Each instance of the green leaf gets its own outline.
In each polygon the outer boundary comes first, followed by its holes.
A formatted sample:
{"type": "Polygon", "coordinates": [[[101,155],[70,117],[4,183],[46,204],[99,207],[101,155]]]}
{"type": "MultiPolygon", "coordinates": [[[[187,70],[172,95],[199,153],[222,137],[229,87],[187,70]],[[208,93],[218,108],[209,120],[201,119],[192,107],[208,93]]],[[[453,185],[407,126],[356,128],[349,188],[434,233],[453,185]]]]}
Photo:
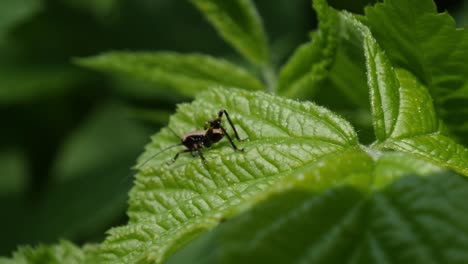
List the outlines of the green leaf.
{"type": "Polygon", "coordinates": [[[14,26],[30,17],[32,15],[40,10],[41,6],[41,2],[38,0],[2,0],[0,3],[0,45],[4,40],[4,39],[8,33],[14,26]]]}
{"type": "Polygon", "coordinates": [[[265,66],[270,63],[270,57],[266,35],[262,23],[261,19],[254,5],[251,0],[192,0],[191,2],[200,10],[209,22],[213,25],[220,35],[240,53],[255,64],[265,66]]]}
{"type": "MultiPolygon", "coordinates": [[[[352,104],[352,110],[358,107],[363,111],[369,111],[369,94],[366,79],[366,74],[364,53],[362,45],[362,40],[357,29],[345,21],[342,14],[340,12],[339,17],[341,21],[341,28],[339,36],[339,41],[335,56],[334,61],[330,68],[326,81],[323,85],[324,89],[321,91],[330,92],[331,96],[330,100],[337,109],[340,109],[342,106],[341,102],[336,98],[336,91],[341,92],[345,100],[352,104]]],[[[318,93],[316,97],[317,101],[321,101],[323,94],[318,93]]]]}
{"type": "Polygon", "coordinates": [[[35,100],[40,100],[52,96],[63,93],[71,89],[77,84],[83,81],[84,74],[78,68],[62,65],[43,65],[39,66],[9,65],[0,65],[0,94],[0,103],[6,105],[24,103],[28,103],[35,100]]]}
{"type": "Polygon", "coordinates": [[[358,189],[348,186],[336,187],[321,193],[308,192],[302,189],[296,189],[275,195],[243,214],[222,224],[216,229],[189,244],[167,262],[171,264],[192,262],[205,264],[212,263],[463,263],[468,261],[468,219],[467,206],[464,202],[468,197],[468,178],[446,172],[424,177],[409,176],[401,178],[386,188],[367,195],[358,189]]]}
{"type": "Polygon", "coordinates": [[[0,264],[17,264],[38,263],[59,264],[66,263],[75,264],[79,264],[84,263],[85,258],[84,254],[82,250],[71,243],[66,241],[60,241],[60,243],[56,245],[52,245],[48,246],[44,245],[40,245],[35,248],[29,247],[20,247],[17,252],[14,253],[12,259],[0,258],[0,264]]]}
{"type": "Polygon", "coordinates": [[[259,90],[264,88],[258,80],[243,69],[222,59],[217,59],[206,55],[194,54],[183,55],[171,52],[155,52],[151,53],[147,52],[134,53],[128,52],[111,52],[93,57],[77,59],[76,61],[79,65],[120,75],[129,76],[142,80],[146,80],[158,85],[163,89],[171,88],[176,92],[186,96],[192,97],[201,91],[213,86],[232,86],[252,90],[259,90]]]}
{"type": "Polygon", "coordinates": [[[468,91],[463,88],[467,86],[468,78],[468,30],[461,28],[455,28],[455,23],[452,17],[446,13],[438,14],[434,3],[430,0],[425,0],[416,2],[401,0],[386,1],[366,9],[366,21],[376,39],[394,66],[408,70],[413,74],[424,84],[433,96],[436,107],[449,128],[466,144],[468,139],[465,135],[467,130],[458,128],[468,125],[468,120],[459,114],[468,112],[468,91]]]}
{"type": "Polygon", "coordinates": [[[382,189],[400,178],[410,175],[424,176],[437,173],[442,171],[441,167],[436,166],[436,165],[418,157],[413,154],[395,151],[390,152],[378,153],[375,149],[371,150],[379,154],[374,156],[376,161],[373,173],[372,191],[382,189]]]}
{"type": "Polygon", "coordinates": [[[84,11],[91,13],[97,17],[99,19],[108,18],[112,13],[118,6],[118,1],[116,0],[102,0],[98,1],[86,0],[63,0],[64,2],[74,8],[83,10],[84,11]]]}
{"type": "Polygon", "coordinates": [[[12,148],[3,148],[2,153],[0,153],[0,175],[4,175],[0,179],[0,197],[6,194],[17,193],[21,192],[25,189],[27,181],[27,172],[26,159],[24,153],[18,149],[12,148]]]}
{"type": "MultiPolygon", "coordinates": [[[[212,89],[197,96],[196,100],[191,104],[180,105],[177,114],[171,117],[169,127],[177,133],[181,135],[203,125],[206,121],[215,117],[219,109],[227,109],[243,141],[239,142],[235,141],[245,152],[235,152],[225,140],[203,151],[207,162],[203,163],[200,158],[183,155],[172,165],[165,165],[179,149],[163,152],[152,159],[150,158],[163,149],[180,142],[168,129],[164,129],[155,136],[140,159],[138,165],[140,171],[136,177],[137,181],[130,194],[129,225],[110,230],[110,235],[97,252],[95,257],[97,261],[112,262],[118,259],[129,262],[142,261],[162,262],[165,258],[191,238],[217,224],[222,218],[239,211],[238,206],[245,208],[254,203],[267,192],[277,189],[287,188],[288,184],[280,184],[295,177],[301,178],[306,173],[315,172],[315,178],[309,178],[308,185],[320,190],[332,185],[350,181],[358,185],[366,185],[370,183],[369,178],[364,179],[349,177],[350,171],[355,171],[370,170],[371,158],[358,147],[355,133],[348,123],[327,110],[307,102],[303,103],[270,95],[260,92],[253,93],[235,89],[212,89]]],[[[225,123],[228,132],[232,134],[231,128],[225,123]]]]}
{"type": "Polygon", "coordinates": [[[397,140],[390,140],[384,143],[383,147],[401,151],[411,153],[431,161],[440,166],[444,166],[450,168],[467,176],[468,176],[468,150],[463,146],[454,142],[451,138],[445,136],[438,133],[434,133],[432,134],[410,137],[397,140]]]}
{"type": "Polygon", "coordinates": [[[281,68],[278,83],[278,94],[295,98],[302,98],[313,95],[316,90],[323,79],[325,79],[332,64],[337,43],[337,37],[338,17],[337,12],[328,6],[325,0],[314,1],[314,7],[318,15],[319,21],[319,30],[312,35],[312,41],[301,45],[294,53],[285,65],[281,68]]]}
{"type": "MultiPolygon", "coordinates": [[[[0,219],[0,232],[2,236],[0,247],[3,251],[15,248],[18,244],[56,241],[57,237],[73,240],[96,239],[104,236],[104,232],[113,224],[123,216],[126,209],[126,202],[131,185],[131,180],[128,169],[132,164],[133,159],[139,154],[141,145],[145,143],[148,133],[128,119],[126,109],[118,105],[111,104],[97,107],[67,138],[58,150],[57,159],[51,171],[51,180],[40,197],[31,203],[26,191],[27,175],[26,161],[18,164],[24,170],[19,170],[17,174],[23,172],[25,179],[16,179],[16,191],[12,182],[8,185],[8,179],[16,175],[3,175],[1,184],[11,188],[6,192],[0,192],[0,207],[8,213],[0,219]]],[[[10,157],[10,164],[14,161],[10,157]]],[[[11,173],[16,172],[10,168],[11,173]]]]}
{"type": "Polygon", "coordinates": [[[348,16],[350,23],[354,23],[361,31],[363,35],[363,42],[366,58],[368,81],[370,88],[371,101],[374,129],[377,138],[376,147],[393,149],[414,154],[441,166],[453,169],[468,176],[468,150],[445,135],[434,109],[431,97],[426,87],[421,83],[408,71],[401,69],[394,69],[392,65],[373,37],[369,30],[350,15],[348,16]]]}
{"type": "Polygon", "coordinates": [[[390,137],[395,127],[399,111],[399,105],[398,103],[400,99],[399,89],[400,87],[394,70],[385,55],[380,49],[378,45],[369,33],[367,33],[364,40],[365,53],[367,58],[367,77],[370,88],[371,109],[373,117],[373,122],[375,134],[378,141],[383,141],[390,137]]]}

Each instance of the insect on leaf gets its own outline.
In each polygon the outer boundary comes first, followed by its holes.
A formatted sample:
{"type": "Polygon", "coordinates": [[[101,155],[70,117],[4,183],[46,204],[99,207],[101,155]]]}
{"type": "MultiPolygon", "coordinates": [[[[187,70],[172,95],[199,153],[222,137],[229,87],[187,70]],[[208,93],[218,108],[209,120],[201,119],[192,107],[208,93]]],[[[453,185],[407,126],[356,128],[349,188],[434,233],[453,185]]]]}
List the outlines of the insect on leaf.
{"type": "MultiPolygon", "coordinates": [[[[148,158],[166,147],[181,142],[167,129],[163,129],[153,137],[144,154],[140,157],[139,164],[145,163],[136,177],[136,184],[130,193],[129,224],[123,227],[112,229],[110,235],[97,252],[98,261],[111,262],[117,259],[132,262],[139,259],[149,260],[160,263],[171,253],[196,235],[217,224],[220,219],[233,213],[239,205],[246,207],[249,203],[253,203],[273,186],[286,187],[278,183],[284,180],[297,177],[310,170],[322,171],[329,170],[334,172],[310,180],[309,185],[317,189],[322,189],[341,181],[349,176],[348,172],[353,169],[368,168],[370,157],[358,147],[355,132],[347,122],[325,109],[308,102],[299,102],[269,95],[262,92],[254,93],[236,89],[212,89],[200,94],[192,104],[179,105],[178,113],[171,117],[169,127],[177,133],[181,135],[203,125],[207,120],[215,118],[219,109],[227,109],[243,141],[235,143],[245,152],[234,151],[226,139],[204,150],[205,163],[198,157],[187,154],[182,156],[171,166],[166,165],[178,150],[164,152],[147,162],[148,158]],[[347,169],[340,170],[334,166],[325,166],[338,159],[343,159],[347,169]],[[326,158],[331,161],[322,163],[326,158]]],[[[225,124],[228,131],[232,136],[233,131],[225,124]]]]}

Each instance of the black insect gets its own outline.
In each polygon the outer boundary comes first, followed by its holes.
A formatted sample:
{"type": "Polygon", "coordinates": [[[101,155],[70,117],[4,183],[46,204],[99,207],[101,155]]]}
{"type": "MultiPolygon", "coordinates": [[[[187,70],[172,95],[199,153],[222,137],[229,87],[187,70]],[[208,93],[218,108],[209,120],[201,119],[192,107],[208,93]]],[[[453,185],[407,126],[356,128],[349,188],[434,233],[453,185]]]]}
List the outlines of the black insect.
{"type": "Polygon", "coordinates": [[[207,161],[203,155],[202,150],[204,147],[208,148],[214,143],[219,142],[225,135],[236,152],[237,151],[242,151],[244,149],[239,149],[234,143],[231,137],[226,130],[222,125],[222,118],[224,114],[234,132],[236,138],[240,141],[241,140],[235,127],[226,110],[223,109],[218,112],[218,116],[216,119],[210,120],[205,123],[205,130],[197,130],[186,134],[181,137],[181,145],[185,145],[186,149],[180,151],[176,154],[172,160],[172,163],[176,161],[180,154],[189,152],[192,153],[197,152],[203,161],[207,161]]]}
{"type": "MultiPolygon", "coordinates": [[[[180,138],[181,143],[179,144],[170,146],[162,150],[155,154],[151,157],[139,167],[141,167],[153,158],[163,152],[171,148],[178,146],[185,146],[186,148],[176,153],[176,154],[172,160],[167,163],[171,164],[175,162],[181,154],[186,153],[191,153],[193,157],[197,153],[205,163],[206,160],[201,149],[205,148],[209,148],[213,143],[218,143],[225,135],[234,149],[234,150],[239,151],[243,151],[243,149],[240,149],[236,146],[231,137],[223,126],[222,121],[223,115],[225,115],[230,125],[234,132],[235,136],[237,140],[242,141],[240,138],[236,129],[226,110],[223,109],[218,112],[218,117],[215,119],[207,121],[205,124],[204,130],[196,130],[183,135],[180,138]]],[[[178,137],[176,133],[171,130],[174,134],[178,137]]]]}

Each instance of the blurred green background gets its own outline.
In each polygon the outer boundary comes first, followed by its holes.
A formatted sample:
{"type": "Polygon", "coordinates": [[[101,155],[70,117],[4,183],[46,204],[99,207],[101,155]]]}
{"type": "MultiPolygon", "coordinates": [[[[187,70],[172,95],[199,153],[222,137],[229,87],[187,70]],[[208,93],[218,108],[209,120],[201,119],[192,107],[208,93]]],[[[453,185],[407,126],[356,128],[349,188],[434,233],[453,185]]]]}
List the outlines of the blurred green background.
{"type": "MultiPolygon", "coordinates": [[[[117,78],[83,69],[73,64],[73,58],[95,55],[109,50],[167,50],[183,52],[199,52],[227,58],[238,64],[248,66],[215,32],[188,0],[1,0],[0,5],[0,216],[0,256],[9,255],[19,244],[53,243],[62,238],[71,240],[78,244],[101,241],[109,227],[125,224],[126,195],[133,181],[130,168],[149,140],[149,136],[165,125],[176,103],[190,100],[176,95],[168,89],[156,89],[150,84],[130,79],[117,78]]],[[[307,41],[308,33],[316,27],[315,17],[309,0],[283,1],[256,0],[256,5],[264,20],[276,64],[281,65],[298,44],[307,41]]],[[[451,0],[438,3],[439,11],[449,10],[461,27],[468,24],[468,1],[451,0]]],[[[329,2],[336,8],[359,12],[368,1],[333,0],[329,2]]]]}

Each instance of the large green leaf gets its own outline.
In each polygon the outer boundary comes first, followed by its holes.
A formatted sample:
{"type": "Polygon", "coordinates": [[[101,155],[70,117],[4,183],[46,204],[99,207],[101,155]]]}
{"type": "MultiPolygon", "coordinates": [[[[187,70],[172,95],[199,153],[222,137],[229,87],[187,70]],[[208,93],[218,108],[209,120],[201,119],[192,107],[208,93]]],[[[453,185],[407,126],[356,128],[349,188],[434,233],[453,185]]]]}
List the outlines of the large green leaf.
{"type": "Polygon", "coordinates": [[[319,21],[319,30],[312,35],[312,41],[304,44],[299,47],[284,66],[281,68],[278,83],[278,93],[285,96],[296,98],[303,98],[307,96],[313,95],[321,81],[326,78],[329,69],[333,61],[334,56],[337,43],[337,30],[339,21],[337,12],[328,6],[324,0],[314,1],[314,7],[318,15],[319,21]]]}
{"type": "Polygon", "coordinates": [[[468,261],[468,206],[464,202],[468,197],[468,178],[445,172],[425,177],[405,176],[383,189],[371,194],[365,194],[361,190],[348,186],[333,188],[323,193],[308,192],[302,188],[276,195],[245,213],[222,224],[216,229],[196,240],[171,258],[168,263],[288,263],[464,263],[468,261]]]}
{"type": "Polygon", "coordinates": [[[133,77],[140,80],[145,80],[154,83],[167,91],[167,87],[173,89],[173,92],[192,97],[201,91],[214,86],[232,86],[252,90],[258,90],[263,89],[262,84],[245,70],[224,60],[211,57],[206,55],[194,54],[190,54],[184,55],[172,52],[135,53],[127,52],[111,52],[93,57],[78,59],[77,63],[83,66],[116,74],[133,77]]]}
{"type": "Polygon", "coordinates": [[[378,42],[390,60],[395,66],[407,69],[419,79],[429,90],[432,95],[440,114],[452,132],[456,133],[462,142],[467,143],[468,122],[465,117],[468,110],[468,91],[466,87],[468,79],[468,30],[461,28],[455,29],[455,23],[452,17],[446,13],[438,14],[434,3],[430,0],[414,1],[396,0],[388,1],[366,9],[366,22],[378,42]]]}
{"type": "Polygon", "coordinates": [[[243,55],[252,62],[259,65],[267,66],[270,62],[270,57],[266,35],[262,23],[261,18],[251,0],[191,0],[194,4],[213,25],[221,36],[243,55]]]}
{"type": "MultiPolygon", "coordinates": [[[[182,156],[172,165],[165,165],[179,149],[164,152],[152,159],[153,155],[168,146],[179,143],[178,139],[166,128],[156,135],[139,162],[140,170],[137,176],[136,184],[130,194],[129,225],[110,230],[110,235],[95,253],[97,260],[104,262],[113,262],[118,260],[130,262],[141,261],[153,261],[158,263],[194,236],[217,224],[221,219],[235,212],[238,206],[247,207],[255,202],[266,192],[287,187],[279,182],[308,173],[315,172],[315,178],[309,178],[317,190],[345,181],[349,176],[350,171],[360,171],[364,168],[369,169],[370,157],[358,147],[355,133],[348,123],[327,110],[310,103],[304,103],[272,96],[261,92],[253,93],[235,89],[214,89],[200,94],[193,104],[180,105],[177,114],[172,116],[169,126],[177,133],[181,135],[203,125],[209,119],[216,117],[218,110],[224,108],[228,111],[244,142],[236,142],[245,152],[235,152],[225,140],[205,151],[206,164],[199,158],[188,155],[182,156]]],[[[370,179],[361,180],[348,178],[358,184],[368,184],[370,179]]],[[[232,134],[231,128],[225,123],[226,128],[232,134]]]]}

